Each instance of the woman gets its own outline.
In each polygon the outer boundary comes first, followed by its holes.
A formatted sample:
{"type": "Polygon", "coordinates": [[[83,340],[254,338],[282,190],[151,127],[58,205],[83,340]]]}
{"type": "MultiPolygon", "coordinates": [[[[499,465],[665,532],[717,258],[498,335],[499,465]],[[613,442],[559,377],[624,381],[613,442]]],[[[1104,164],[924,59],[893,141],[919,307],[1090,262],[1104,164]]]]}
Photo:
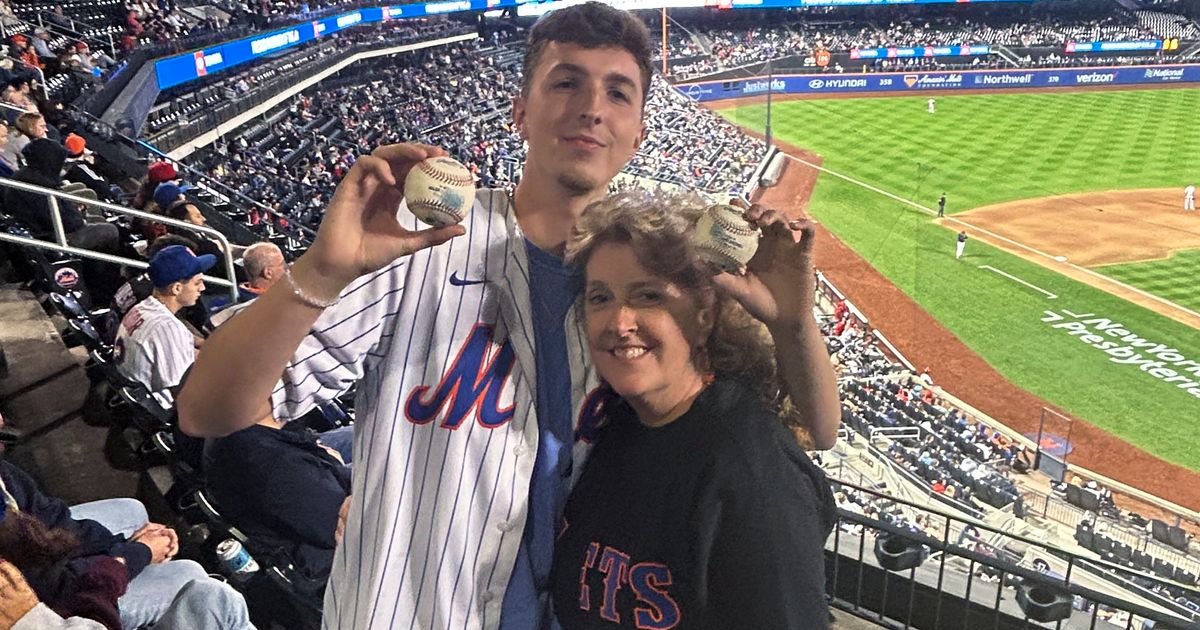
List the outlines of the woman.
{"type": "MultiPolygon", "coordinates": [[[[92,543],[83,542],[67,529],[47,527],[35,517],[13,509],[6,497],[0,503],[0,630],[123,630],[118,601],[129,585],[129,574],[124,557],[110,555],[92,543]]],[[[188,582],[177,594],[154,624],[155,630],[191,630],[199,628],[218,630],[253,630],[243,597],[223,582],[202,577],[188,582]]]]}
{"type": "Polygon", "coordinates": [[[824,596],[823,543],[833,524],[833,499],[824,477],[803,452],[788,425],[800,425],[789,402],[782,399],[767,331],[732,299],[715,290],[711,272],[698,261],[687,238],[703,206],[689,197],[652,197],[636,192],[619,194],[588,207],[567,244],[567,259],[584,273],[580,305],[594,367],[613,392],[604,409],[606,422],[564,512],[565,523],[556,545],[553,592],[556,615],[564,628],[824,628],[829,622],[824,596]]]}

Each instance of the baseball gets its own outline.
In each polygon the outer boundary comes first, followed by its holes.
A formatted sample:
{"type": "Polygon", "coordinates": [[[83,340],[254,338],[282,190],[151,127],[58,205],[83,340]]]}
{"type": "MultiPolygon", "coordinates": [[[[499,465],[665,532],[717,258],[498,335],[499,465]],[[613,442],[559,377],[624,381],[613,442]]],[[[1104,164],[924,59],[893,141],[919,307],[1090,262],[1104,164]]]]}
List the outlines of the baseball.
{"type": "Polygon", "coordinates": [[[408,208],[420,221],[434,227],[443,227],[461,222],[472,207],[475,193],[473,176],[466,167],[454,159],[445,156],[426,159],[413,166],[405,178],[404,195],[408,208]]]}
{"type": "Polygon", "coordinates": [[[719,203],[708,206],[697,221],[694,236],[698,256],[706,263],[721,271],[732,273],[740,273],[756,253],[761,232],[744,218],[742,209],[728,204],[719,203]]]}

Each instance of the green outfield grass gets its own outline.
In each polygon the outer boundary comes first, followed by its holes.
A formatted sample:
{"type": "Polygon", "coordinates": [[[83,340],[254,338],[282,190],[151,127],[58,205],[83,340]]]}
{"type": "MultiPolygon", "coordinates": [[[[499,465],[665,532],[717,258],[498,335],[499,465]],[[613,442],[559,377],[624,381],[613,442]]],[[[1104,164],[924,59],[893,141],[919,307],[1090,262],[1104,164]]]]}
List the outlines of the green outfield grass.
{"type": "Polygon", "coordinates": [[[1195,311],[1200,311],[1200,286],[1196,285],[1200,277],[1200,248],[1173,253],[1168,259],[1134,263],[1109,265],[1096,267],[1097,271],[1165,298],[1195,311]]]}
{"type": "MultiPolygon", "coordinates": [[[[1194,155],[1200,155],[1200,126],[1192,122],[1200,89],[1064,94],[967,95],[938,98],[937,114],[925,113],[925,97],[790,101],[776,104],[771,119],[776,137],[822,155],[828,168],[932,207],[941,191],[949,193],[948,213],[1002,201],[1094,190],[1183,186],[1188,177],[1196,177],[1194,155]]],[[[963,261],[953,259],[954,233],[933,223],[928,215],[846,181],[821,174],[810,207],[816,217],[1014,383],[1169,461],[1200,471],[1200,441],[1193,422],[1200,416],[1200,399],[1132,365],[1118,365],[1104,352],[1053,326],[1070,320],[1043,321],[1071,313],[1092,313],[1121,323],[1124,329],[1200,363],[1200,332],[978,241],[970,241],[963,261]],[[980,266],[994,267],[1059,296],[1055,300],[980,266]]],[[[722,112],[740,125],[762,130],[765,107],[746,106],[722,112]]],[[[1187,272],[1158,290],[1187,292],[1197,275],[1187,272]]],[[[1115,276],[1155,262],[1101,269],[1115,276]]],[[[1163,264],[1197,264],[1195,256],[1179,254],[1163,264]]]]}

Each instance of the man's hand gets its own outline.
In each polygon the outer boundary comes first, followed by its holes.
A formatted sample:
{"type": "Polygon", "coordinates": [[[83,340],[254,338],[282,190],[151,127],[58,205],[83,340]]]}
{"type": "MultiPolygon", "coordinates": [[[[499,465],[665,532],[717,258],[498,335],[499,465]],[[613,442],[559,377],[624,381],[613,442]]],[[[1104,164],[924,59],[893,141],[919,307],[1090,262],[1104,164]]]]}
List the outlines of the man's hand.
{"type": "Polygon", "coordinates": [[[130,537],[130,542],[138,542],[146,546],[151,550],[152,555],[151,564],[159,564],[170,560],[179,552],[178,536],[174,530],[164,525],[149,522],[130,537]]]}
{"type": "Polygon", "coordinates": [[[345,462],[341,454],[336,450],[332,448],[318,442],[318,445],[325,450],[328,454],[336,459],[340,463],[345,467],[345,462]]]}
{"type": "Polygon", "coordinates": [[[0,560],[0,630],[9,630],[31,610],[38,604],[38,598],[28,584],[19,570],[11,563],[6,560],[0,560]]]}
{"type": "Polygon", "coordinates": [[[395,144],[378,148],[370,155],[358,159],[336,189],[313,245],[297,264],[305,272],[302,286],[319,300],[330,300],[355,278],[382,268],[398,258],[437,245],[466,232],[460,225],[411,231],[401,226],[395,216],[403,197],[404,180],[412,166],[427,158],[447,155],[441,148],[417,144],[395,144]]]}
{"type": "Polygon", "coordinates": [[[335,533],[335,540],[336,544],[340,545],[344,536],[345,527],[348,517],[352,495],[345,498],[339,510],[335,533]]]}
{"type": "Polygon", "coordinates": [[[734,200],[733,204],[746,208],[745,218],[764,232],[757,251],[747,265],[747,273],[742,276],[724,273],[714,277],[714,283],[740,302],[750,314],[764,323],[772,330],[794,330],[811,321],[816,289],[812,263],[812,246],[814,239],[814,230],[810,221],[805,219],[790,222],[779,212],[757,204],[747,207],[744,201],[734,200]],[[794,236],[797,232],[801,235],[798,242],[794,236]]]}

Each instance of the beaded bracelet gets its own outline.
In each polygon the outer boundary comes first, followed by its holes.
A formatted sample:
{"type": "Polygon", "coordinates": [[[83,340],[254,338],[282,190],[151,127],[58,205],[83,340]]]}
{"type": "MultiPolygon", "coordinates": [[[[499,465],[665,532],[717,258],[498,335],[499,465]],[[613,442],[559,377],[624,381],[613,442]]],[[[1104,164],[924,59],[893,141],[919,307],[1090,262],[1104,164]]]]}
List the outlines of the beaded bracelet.
{"type": "Polygon", "coordinates": [[[324,310],[337,304],[340,300],[340,295],[329,301],[323,302],[312,297],[305,293],[299,286],[292,274],[292,265],[284,265],[285,277],[295,297],[308,306],[318,309],[324,310]]]}

